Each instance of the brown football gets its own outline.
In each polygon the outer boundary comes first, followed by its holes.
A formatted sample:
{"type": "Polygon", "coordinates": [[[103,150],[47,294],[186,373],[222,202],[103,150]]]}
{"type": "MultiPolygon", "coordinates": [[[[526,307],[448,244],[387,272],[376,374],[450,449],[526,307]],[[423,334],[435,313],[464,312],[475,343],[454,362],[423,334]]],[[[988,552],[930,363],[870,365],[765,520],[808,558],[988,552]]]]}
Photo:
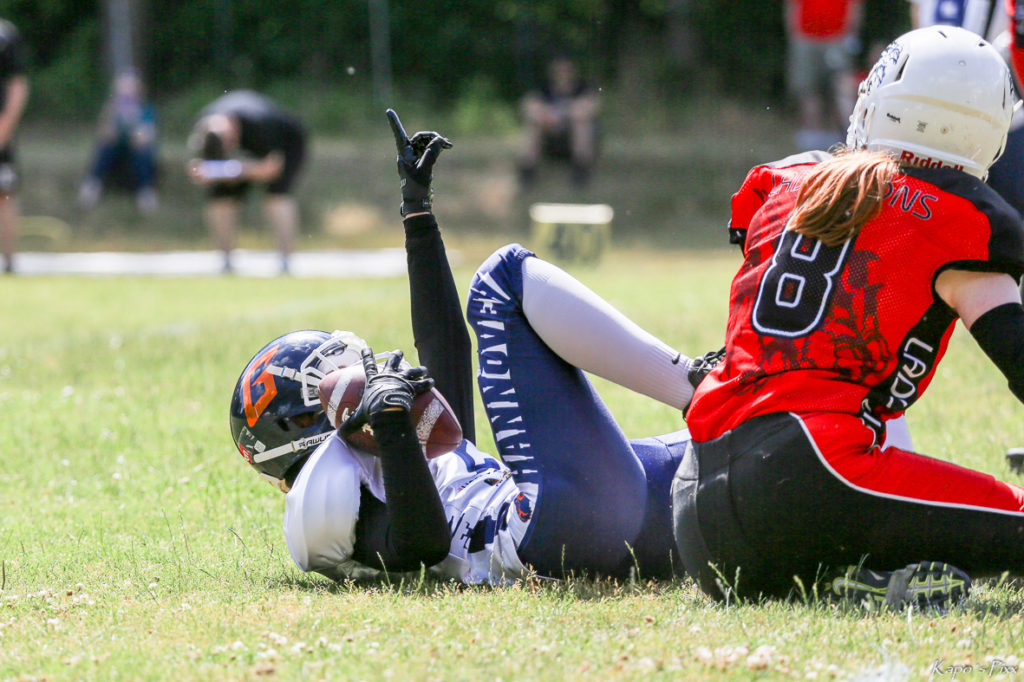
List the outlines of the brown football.
{"type": "MultiPolygon", "coordinates": [[[[454,450],[462,440],[462,430],[457,418],[448,403],[435,387],[414,398],[411,411],[413,423],[427,460],[454,450]]],[[[362,365],[353,365],[330,372],[322,379],[318,388],[320,401],[332,425],[336,427],[358,408],[365,385],[365,374],[362,365]]],[[[372,454],[379,454],[379,449],[369,425],[365,425],[362,429],[347,436],[346,440],[359,449],[372,454]]]]}

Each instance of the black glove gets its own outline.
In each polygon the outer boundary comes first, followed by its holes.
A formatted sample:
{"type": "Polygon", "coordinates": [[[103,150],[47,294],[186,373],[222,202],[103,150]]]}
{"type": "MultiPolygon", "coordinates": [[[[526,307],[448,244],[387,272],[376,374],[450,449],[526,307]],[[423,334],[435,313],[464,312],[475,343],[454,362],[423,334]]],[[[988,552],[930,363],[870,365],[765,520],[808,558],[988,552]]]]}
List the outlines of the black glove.
{"type": "Polygon", "coordinates": [[[378,370],[372,349],[368,347],[362,350],[361,357],[366,377],[366,383],[359,407],[337,428],[343,436],[355,432],[377,415],[388,410],[410,411],[414,397],[429,390],[433,385],[433,379],[426,376],[427,370],[423,367],[399,368],[403,357],[402,351],[394,351],[384,365],[383,370],[378,370]]]}
{"type": "Polygon", "coordinates": [[[430,131],[418,132],[410,139],[407,135],[395,111],[389,108],[386,113],[395,139],[398,153],[397,160],[398,173],[401,180],[402,202],[400,212],[402,216],[417,212],[431,211],[431,193],[432,168],[441,150],[452,148],[452,143],[438,133],[430,131]]]}
{"type": "Polygon", "coordinates": [[[696,389],[700,383],[724,358],[726,350],[724,346],[721,350],[708,352],[701,357],[693,358],[691,366],[688,372],[687,377],[692,386],[696,389]]]}

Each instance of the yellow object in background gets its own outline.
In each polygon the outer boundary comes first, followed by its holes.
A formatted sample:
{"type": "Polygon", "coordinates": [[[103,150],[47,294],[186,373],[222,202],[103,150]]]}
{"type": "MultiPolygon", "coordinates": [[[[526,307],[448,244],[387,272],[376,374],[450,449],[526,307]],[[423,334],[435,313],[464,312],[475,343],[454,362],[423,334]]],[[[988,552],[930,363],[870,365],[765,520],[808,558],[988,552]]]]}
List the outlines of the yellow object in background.
{"type": "Polygon", "coordinates": [[[540,256],[554,260],[594,264],[599,262],[610,240],[611,234],[611,224],[614,214],[612,207],[606,204],[581,204],[537,203],[530,206],[529,213],[532,223],[532,245],[540,256]]]}

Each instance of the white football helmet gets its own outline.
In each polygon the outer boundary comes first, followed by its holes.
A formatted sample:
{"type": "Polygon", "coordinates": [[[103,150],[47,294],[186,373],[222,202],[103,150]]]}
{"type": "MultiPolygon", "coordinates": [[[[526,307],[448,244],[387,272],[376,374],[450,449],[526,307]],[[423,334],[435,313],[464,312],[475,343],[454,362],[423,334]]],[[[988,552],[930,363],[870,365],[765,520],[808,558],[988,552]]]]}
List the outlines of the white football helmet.
{"type": "Polygon", "coordinates": [[[952,167],[984,179],[989,168],[1003,152],[1012,115],[1019,105],[1008,66],[995,48],[976,34],[958,27],[934,26],[905,33],[888,46],[860,86],[859,96],[850,119],[847,147],[896,152],[902,165],[924,167],[952,167]]]}

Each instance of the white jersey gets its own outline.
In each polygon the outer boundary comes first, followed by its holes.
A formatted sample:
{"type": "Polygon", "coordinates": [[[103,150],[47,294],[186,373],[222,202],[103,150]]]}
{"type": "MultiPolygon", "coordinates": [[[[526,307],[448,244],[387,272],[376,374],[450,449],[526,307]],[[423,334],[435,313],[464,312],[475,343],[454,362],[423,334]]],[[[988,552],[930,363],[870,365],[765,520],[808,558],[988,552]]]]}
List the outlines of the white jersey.
{"type": "Polygon", "coordinates": [[[456,450],[431,460],[428,463],[447,516],[452,536],[448,557],[435,568],[446,575],[473,584],[481,583],[504,584],[522,576],[525,571],[516,551],[529,523],[531,505],[526,503],[508,468],[496,459],[481,452],[472,444],[464,439],[456,450]]]}
{"type": "MultiPolygon", "coordinates": [[[[515,550],[529,523],[529,504],[525,503],[507,467],[464,440],[456,450],[429,461],[428,465],[439,493],[452,536],[448,557],[430,570],[468,583],[503,584],[515,580],[526,572],[515,550]]],[[[379,499],[385,501],[380,459],[355,449],[336,434],[319,446],[302,468],[286,498],[284,533],[289,552],[298,567],[304,571],[315,571],[337,580],[377,572],[352,560],[361,485],[379,499]]]]}

